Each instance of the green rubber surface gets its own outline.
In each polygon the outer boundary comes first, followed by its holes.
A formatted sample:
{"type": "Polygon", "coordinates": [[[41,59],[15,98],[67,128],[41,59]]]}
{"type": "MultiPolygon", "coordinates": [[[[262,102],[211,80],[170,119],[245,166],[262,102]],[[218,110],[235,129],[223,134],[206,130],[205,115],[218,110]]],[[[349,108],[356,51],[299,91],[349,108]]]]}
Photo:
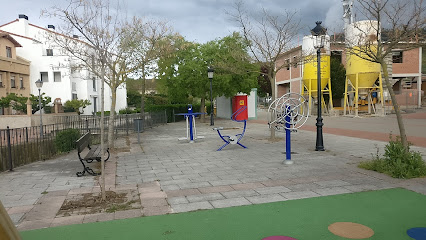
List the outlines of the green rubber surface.
{"type": "Polygon", "coordinates": [[[420,227],[426,227],[426,196],[404,189],[397,188],[382,190],[330,196],[246,206],[165,215],[73,225],[26,231],[20,233],[24,240],[75,239],[117,239],[121,240],[136,239],[151,240],[155,239],[198,240],[233,240],[237,239],[252,240],[259,240],[269,236],[280,235],[292,237],[301,240],[335,240],[346,239],[335,235],[328,231],[328,226],[335,222],[352,222],[362,224],[371,228],[375,233],[370,239],[402,240],[411,239],[406,232],[409,228],[420,227]]]}

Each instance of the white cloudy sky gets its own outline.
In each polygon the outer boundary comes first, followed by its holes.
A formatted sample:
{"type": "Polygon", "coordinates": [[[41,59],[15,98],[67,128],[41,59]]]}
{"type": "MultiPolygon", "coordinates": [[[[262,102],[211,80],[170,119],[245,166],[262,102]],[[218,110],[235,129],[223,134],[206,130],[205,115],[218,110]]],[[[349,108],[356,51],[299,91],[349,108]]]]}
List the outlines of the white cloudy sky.
{"type": "MultiPolygon", "coordinates": [[[[140,16],[153,17],[168,20],[173,28],[187,39],[191,41],[204,42],[225,36],[238,29],[235,24],[226,13],[226,11],[232,11],[234,0],[122,0],[129,16],[135,15],[140,16]]],[[[276,15],[281,14],[286,11],[297,11],[297,15],[301,20],[303,30],[302,35],[309,35],[309,29],[315,28],[315,21],[323,21],[323,25],[332,31],[340,31],[343,26],[342,17],[342,5],[341,0],[244,0],[245,7],[252,11],[260,11],[262,7],[276,15]]],[[[57,20],[39,16],[42,9],[48,9],[54,5],[67,3],[69,0],[16,0],[14,1],[9,1],[7,7],[0,9],[0,25],[11,21],[17,18],[19,14],[24,14],[28,16],[31,23],[44,27],[50,24],[58,24],[57,20]]]]}

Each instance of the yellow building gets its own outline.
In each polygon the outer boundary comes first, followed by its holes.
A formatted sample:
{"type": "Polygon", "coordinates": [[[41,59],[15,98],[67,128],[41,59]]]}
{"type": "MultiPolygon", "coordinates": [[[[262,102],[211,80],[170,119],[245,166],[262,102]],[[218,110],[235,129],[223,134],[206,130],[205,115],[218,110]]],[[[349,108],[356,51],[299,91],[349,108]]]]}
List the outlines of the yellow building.
{"type": "MultiPolygon", "coordinates": [[[[30,62],[16,55],[16,47],[23,47],[12,37],[6,32],[0,30],[0,97],[4,97],[11,93],[28,97],[30,96],[30,85],[29,81],[30,69],[30,62]]],[[[12,109],[0,109],[0,115],[8,114],[12,114],[12,109]]]]}

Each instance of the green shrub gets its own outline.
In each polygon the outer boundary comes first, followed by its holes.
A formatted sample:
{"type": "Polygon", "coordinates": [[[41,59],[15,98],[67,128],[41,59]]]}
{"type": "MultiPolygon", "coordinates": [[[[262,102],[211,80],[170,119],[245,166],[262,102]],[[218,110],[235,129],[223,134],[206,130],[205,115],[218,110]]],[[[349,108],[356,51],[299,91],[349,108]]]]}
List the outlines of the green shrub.
{"type": "MultiPolygon", "coordinates": [[[[166,111],[167,117],[167,122],[173,122],[173,118],[175,121],[179,121],[184,119],[184,117],[182,116],[177,115],[173,116],[173,114],[183,113],[187,113],[188,111],[188,104],[166,104],[164,105],[148,105],[145,107],[145,111],[148,112],[161,112],[166,111]]],[[[192,104],[193,108],[193,112],[200,112],[200,104],[192,104]]]]}
{"type": "MultiPolygon", "coordinates": [[[[110,111],[104,111],[104,116],[110,116],[110,111]]],[[[96,114],[97,116],[101,116],[101,112],[97,112],[96,114]]]]}
{"type": "Polygon", "coordinates": [[[67,152],[72,150],[76,148],[75,142],[79,139],[80,135],[80,133],[78,129],[67,129],[57,133],[55,140],[55,145],[58,152],[67,152]]]}
{"type": "Polygon", "coordinates": [[[44,112],[47,114],[53,113],[52,112],[53,107],[48,105],[47,105],[45,106],[44,107],[44,112]]]}
{"type": "Polygon", "coordinates": [[[136,110],[133,110],[129,108],[126,108],[119,110],[119,114],[131,114],[138,113],[139,111],[135,109],[136,110]]]}
{"type": "Polygon", "coordinates": [[[426,176],[426,163],[422,159],[421,153],[408,150],[404,148],[399,137],[397,137],[394,141],[391,136],[389,143],[385,147],[385,152],[382,159],[377,153],[373,160],[359,163],[359,167],[362,168],[379,172],[387,174],[395,178],[414,178],[419,177],[426,176]]]}

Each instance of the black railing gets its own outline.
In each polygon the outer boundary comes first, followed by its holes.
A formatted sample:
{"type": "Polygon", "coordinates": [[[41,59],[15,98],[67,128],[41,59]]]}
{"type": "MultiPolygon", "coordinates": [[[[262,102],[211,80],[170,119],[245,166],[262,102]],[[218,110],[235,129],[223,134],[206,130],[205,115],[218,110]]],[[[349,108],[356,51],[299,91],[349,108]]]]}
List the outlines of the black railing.
{"type": "MultiPolygon", "coordinates": [[[[40,126],[9,129],[0,129],[0,171],[11,170],[15,167],[20,166],[37,161],[50,159],[58,153],[54,143],[57,133],[67,129],[78,129],[81,135],[88,131],[95,135],[100,135],[100,116],[62,116],[55,119],[55,124],[43,125],[43,135],[40,134],[40,126]]],[[[135,121],[142,119],[141,114],[124,114],[114,116],[114,138],[118,138],[121,135],[127,135],[135,132],[135,121]]],[[[167,123],[167,117],[166,112],[156,112],[154,113],[145,113],[141,130],[167,123]]],[[[104,119],[104,124],[105,136],[107,136],[108,127],[111,119],[108,115],[104,119]]]]}

